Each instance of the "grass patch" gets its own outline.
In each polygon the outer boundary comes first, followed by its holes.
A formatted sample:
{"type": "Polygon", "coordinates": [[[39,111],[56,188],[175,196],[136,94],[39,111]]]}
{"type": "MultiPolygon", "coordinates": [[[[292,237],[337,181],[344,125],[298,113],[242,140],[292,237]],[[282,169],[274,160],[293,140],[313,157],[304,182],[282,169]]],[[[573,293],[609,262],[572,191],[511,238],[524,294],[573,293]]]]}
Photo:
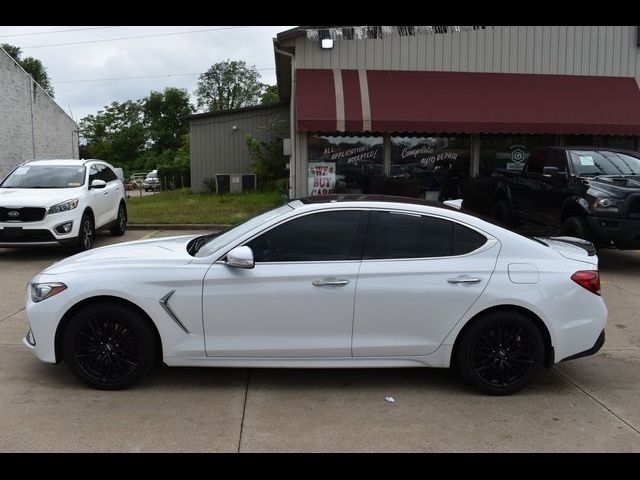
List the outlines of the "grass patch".
{"type": "Polygon", "coordinates": [[[236,224],[248,217],[262,211],[283,203],[279,192],[251,192],[235,195],[222,195],[203,193],[193,193],[188,189],[173,190],[143,197],[136,197],[134,192],[128,202],[128,222],[132,224],[236,224]]]}

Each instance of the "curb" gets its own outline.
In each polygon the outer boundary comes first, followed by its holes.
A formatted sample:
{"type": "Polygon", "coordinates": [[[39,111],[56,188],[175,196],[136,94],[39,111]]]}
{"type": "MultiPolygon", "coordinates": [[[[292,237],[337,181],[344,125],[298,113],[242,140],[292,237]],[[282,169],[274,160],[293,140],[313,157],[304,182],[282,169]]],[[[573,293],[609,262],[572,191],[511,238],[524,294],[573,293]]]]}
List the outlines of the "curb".
{"type": "Polygon", "coordinates": [[[127,229],[134,230],[224,230],[232,225],[220,224],[127,224],[127,229]]]}

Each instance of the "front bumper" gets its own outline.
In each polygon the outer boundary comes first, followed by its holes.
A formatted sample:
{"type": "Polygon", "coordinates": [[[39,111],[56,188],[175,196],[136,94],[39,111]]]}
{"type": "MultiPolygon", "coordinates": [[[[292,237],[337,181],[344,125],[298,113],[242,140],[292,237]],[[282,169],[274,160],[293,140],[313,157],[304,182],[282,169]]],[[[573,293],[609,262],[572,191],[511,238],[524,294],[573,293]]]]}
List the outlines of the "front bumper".
{"type": "Polygon", "coordinates": [[[621,249],[640,249],[640,220],[623,218],[609,217],[587,216],[587,218],[591,231],[602,246],[614,246],[621,249]]]}
{"type": "Polygon", "coordinates": [[[52,215],[46,215],[41,221],[27,222],[0,222],[0,248],[9,247],[13,248],[18,247],[44,246],[51,245],[64,245],[74,242],[79,234],[80,226],[80,222],[76,213],[77,209],[71,212],[60,213],[52,215]],[[63,224],[72,222],[72,228],[68,233],[62,234],[55,229],[63,224]]]}
{"type": "MultiPolygon", "coordinates": [[[[31,299],[30,283],[25,291],[25,308],[29,330],[27,334],[23,339],[23,344],[40,360],[47,363],[57,363],[58,359],[56,355],[55,340],[57,328],[62,318],[64,312],[68,311],[70,299],[66,290],[52,297],[37,303],[31,299]]],[[[45,275],[35,277],[30,281],[37,283],[52,280],[45,275]]]]}

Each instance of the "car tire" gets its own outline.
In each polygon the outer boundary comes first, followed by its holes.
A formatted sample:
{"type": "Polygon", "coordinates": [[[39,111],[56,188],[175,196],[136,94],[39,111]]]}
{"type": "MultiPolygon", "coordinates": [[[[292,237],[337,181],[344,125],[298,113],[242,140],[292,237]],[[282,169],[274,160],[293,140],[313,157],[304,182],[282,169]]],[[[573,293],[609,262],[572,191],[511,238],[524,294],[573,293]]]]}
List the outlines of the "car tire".
{"type": "Polygon", "coordinates": [[[498,222],[506,226],[514,226],[516,222],[514,214],[510,204],[507,200],[500,200],[496,202],[492,210],[492,217],[498,222]]]}
{"type": "Polygon", "coordinates": [[[543,365],[545,349],[542,334],[533,322],[524,314],[514,311],[493,312],[477,319],[464,334],[457,349],[456,366],[466,383],[483,393],[491,395],[507,395],[522,389],[531,382],[543,365]]]}
{"type": "Polygon", "coordinates": [[[126,233],[127,217],[127,212],[125,204],[121,203],[118,210],[118,215],[116,219],[116,224],[110,229],[110,233],[114,236],[122,236],[126,233]]]}
{"type": "Polygon", "coordinates": [[[83,252],[92,249],[94,244],[95,238],[95,226],[92,218],[89,214],[85,213],[82,217],[80,224],[80,229],[78,237],[75,245],[73,249],[76,253],[83,252]]]}
{"type": "Polygon", "coordinates": [[[563,235],[568,236],[575,237],[590,241],[595,244],[592,234],[588,225],[585,217],[577,216],[568,217],[563,223],[561,230],[563,235]]]}
{"type": "Polygon", "coordinates": [[[125,305],[110,303],[94,303],[75,313],[69,322],[63,336],[63,357],[72,373],[84,383],[94,388],[105,390],[119,390],[129,387],[150,371],[154,364],[155,339],[151,328],[138,312],[125,305]]]}

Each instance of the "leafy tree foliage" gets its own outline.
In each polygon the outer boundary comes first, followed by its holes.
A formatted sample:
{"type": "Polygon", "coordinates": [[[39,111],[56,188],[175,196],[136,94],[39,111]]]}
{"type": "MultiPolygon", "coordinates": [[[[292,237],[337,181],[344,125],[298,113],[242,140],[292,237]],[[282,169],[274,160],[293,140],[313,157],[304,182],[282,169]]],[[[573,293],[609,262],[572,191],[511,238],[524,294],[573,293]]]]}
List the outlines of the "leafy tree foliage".
{"type": "Polygon", "coordinates": [[[278,86],[276,85],[267,85],[261,98],[261,104],[269,104],[278,103],[280,100],[278,86]]]}
{"type": "Polygon", "coordinates": [[[183,144],[183,136],[188,133],[188,124],[180,120],[182,116],[192,114],[194,110],[191,104],[187,90],[169,87],[162,92],[153,91],[141,101],[143,121],[149,140],[152,144],[150,148],[157,154],[167,150],[178,150],[183,144]]]}
{"type": "Polygon", "coordinates": [[[197,104],[198,108],[213,111],[234,109],[256,105],[260,102],[265,86],[259,81],[260,75],[255,66],[247,67],[246,62],[226,60],[215,64],[206,71],[200,75],[196,90],[197,104]]]}
{"type": "Polygon", "coordinates": [[[35,81],[53,98],[54,96],[54,90],[46,70],[42,62],[38,59],[31,57],[21,58],[22,54],[22,48],[8,44],[1,44],[0,46],[28,73],[32,76],[35,81]]]}
{"type": "Polygon", "coordinates": [[[152,91],[147,97],[135,101],[115,102],[101,110],[95,115],[89,115],[80,120],[81,144],[81,155],[86,158],[100,158],[124,169],[126,175],[139,171],[148,171],[157,168],[161,165],[188,164],[189,153],[187,125],[179,117],[192,113],[194,109],[189,100],[188,91],[170,87],[161,92],[152,91]]]}
{"type": "Polygon", "coordinates": [[[251,163],[251,170],[256,174],[263,185],[273,184],[277,180],[288,177],[288,173],[286,168],[287,160],[283,153],[283,144],[282,140],[286,131],[286,120],[276,116],[268,126],[264,127],[268,132],[272,139],[269,141],[260,141],[250,134],[246,134],[245,139],[249,152],[251,163]]]}

